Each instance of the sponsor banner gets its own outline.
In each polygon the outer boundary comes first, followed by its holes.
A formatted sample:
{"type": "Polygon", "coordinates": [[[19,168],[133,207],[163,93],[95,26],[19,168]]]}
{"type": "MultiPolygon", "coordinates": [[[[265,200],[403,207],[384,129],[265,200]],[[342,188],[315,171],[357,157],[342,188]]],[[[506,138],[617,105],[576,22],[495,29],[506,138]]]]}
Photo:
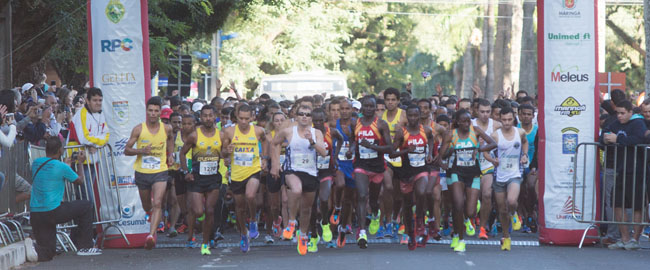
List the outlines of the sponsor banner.
{"type": "Polygon", "coordinates": [[[540,242],[565,245],[578,244],[584,230],[589,225],[576,222],[573,217],[591,219],[596,213],[591,213],[592,205],[592,193],[597,175],[595,153],[580,154],[576,157],[576,147],[581,142],[594,142],[597,138],[598,127],[597,41],[596,20],[597,0],[550,0],[538,2],[538,29],[539,117],[539,163],[540,205],[539,210],[540,242]],[[573,194],[574,177],[577,177],[577,195],[573,194]],[[583,199],[581,190],[584,186],[588,192],[583,199]],[[586,175],[583,175],[584,166],[587,166],[586,175]],[[577,158],[577,166],[574,170],[573,165],[577,158]]]}
{"type": "MultiPolygon", "coordinates": [[[[124,149],[133,127],[145,120],[145,101],[150,95],[151,82],[149,57],[147,0],[134,1],[120,0],[88,0],[88,39],[90,78],[91,86],[100,88],[103,93],[103,109],[111,134],[109,142],[112,147],[115,160],[115,169],[116,175],[112,177],[110,186],[120,188],[122,221],[118,224],[127,236],[132,247],[138,247],[143,245],[145,235],[149,233],[149,225],[145,219],[145,213],[141,205],[138,190],[133,179],[134,171],[132,166],[136,158],[124,156],[124,149]]],[[[128,247],[122,239],[105,241],[106,247],[128,247]]],[[[116,229],[107,231],[107,237],[118,235],[116,229]]],[[[112,207],[102,203],[103,207],[112,207]]]]}

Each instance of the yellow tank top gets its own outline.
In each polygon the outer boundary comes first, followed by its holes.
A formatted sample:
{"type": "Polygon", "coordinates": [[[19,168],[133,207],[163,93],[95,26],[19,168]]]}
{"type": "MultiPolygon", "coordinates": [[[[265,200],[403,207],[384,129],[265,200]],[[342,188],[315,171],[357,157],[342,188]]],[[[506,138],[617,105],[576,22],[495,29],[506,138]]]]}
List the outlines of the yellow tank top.
{"type": "Polygon", "coordinates": [[[247,134],[243,134],[240,130],[239,125],[236,124],[233,138],[231,142],[234,148],[234,152],[231,158],[231,181],[240,182],[245,180],[252,175],[261,171],[260,155],[259,142],[256,136],[254,126],[251,125],[247,134]]]}
{"type": "Polygon", "coordinates": [[[150,133],[147,127],[146,123],[142,123],[142,131],[136,143],[138,150],[149,145],[151,146],[151,155],[138,155],[134,167],[136,172],[150,174],[168,171],[167,163],[166,144],[167,137],[165,129],[165,125],[161,122],[159,122],[159,131],[155,134],[150,133]]]}
{"type": "MultiPolygon", "coordinates": [[[[388,125],[390,133],[391,141],[394,140],[395,135],[396,131],[396,127],[401,117],[401,114],[403,110],[399,108],[397,108],[397,112],[394,117],[392,121],[388,121],[388,110],[383,111],[382,120],[386,121],[388,125]]],[[[389,158],[389,154],[385,154],[385,159],[395,167],[401,167],[402,165],[401,157],[389,158]]]]}
{"type": "Polygon", "coordinates": [[[215,129],[215,133],[212,137],[208,137],[203,134],[200,127],[196,127],[197,141],[195,145],[192,149],[192,159],[194,172],[204,176],[216,175],[218,172],[220,156],[222,143],[221,142],[219,131],[215,129]]]}

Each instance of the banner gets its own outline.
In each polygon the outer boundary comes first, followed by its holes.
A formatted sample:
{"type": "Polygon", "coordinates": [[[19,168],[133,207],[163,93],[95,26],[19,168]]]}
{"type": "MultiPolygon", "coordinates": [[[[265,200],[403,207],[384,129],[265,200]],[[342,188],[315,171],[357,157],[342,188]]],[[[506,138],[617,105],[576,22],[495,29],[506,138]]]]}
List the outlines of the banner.
{"type": "MultiPolygon", "coordinates": [[[[598,176],[593,153],[588,153],[586,163],[583,154],[579,155],[577,172],[583,172],[583,163],[587,165],[586,175],[579,174],[577,185],[579,189],[585,184],[587,192],[584,199],[580,191],[573,198],[573,179],[575,172],[573,168],[576,146],[581,142],[594,142],[598,135],[599,94],[597,79],[597,0],[547,0],[538,2],[538,32],[539,126],[539,221],[540,234],[539,239],[541,243],[564,245],[577,245],[588,225],[575,222],[572,215],[591,217],[592,197],[591,192],[598,176]],[[582,201],[587,202],[582,210],[582,201]]],[[[590,234],[597,235],[593,229],[590,234]]]]}
{"type": "MultiPolygon", "coordinates": [[[[149,232],[149,225],[145,219],[145,213],[141,205],[139,194],[133,177],[134,171],[132,167],[135,160],[134,156],[128,157],[124,155],[125,146],[133,127],[145,121],[145,102],[151,95],[151,81],[149,55],[148,18],[147,0],[134,1],[130,0],[87,0],[88,44],[90,76],[90,85],[101,89],[103,93],[103,112],[110,130],[110,143],[114,152],[116,174],[113,178],[113,186],[120,189],[122,220],[119,225],[127,235],[131,247],[142,247],[146,236],[149,232]]],[[[105,247],[127,247],[126,243],[121,239],[106,240],[105,247]]],[[[117,236],[117,230],[109,230],[107,237],[117,236]]],[[[101,207],[111,207],[109,204],[101,207]]]]}

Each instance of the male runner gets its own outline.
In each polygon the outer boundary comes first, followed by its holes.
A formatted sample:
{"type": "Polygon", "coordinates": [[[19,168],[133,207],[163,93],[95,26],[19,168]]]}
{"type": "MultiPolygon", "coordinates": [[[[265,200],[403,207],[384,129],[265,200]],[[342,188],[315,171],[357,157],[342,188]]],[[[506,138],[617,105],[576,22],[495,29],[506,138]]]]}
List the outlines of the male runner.
{"type": "Polygon", "coordinates": [[[203,237],[203,242],[201,246],[201,255],[211,255],[208,243],[211,237],[213,227],[215,208],[219,195],[222,179],[219,173],[219,163],[222,151],[222,146],[221,139],[223,134],[215,128],[216,109],[213,105],[202,106],[200,113],[201,126],[197,127],[187,138],[179,154],[181,157],[185,157],[190,150],[192,151],[192,168],[195,168],[190,174],[188,171],[187,162],[181,162],[181,170],[185,175],[185,179],[187,182],[187,191],[192,211],[195,215],[200,216],[205,215],[202,231],[203,237]]]}
{"type": "Polygon", "coordinates": [[[304,256],[307,252],[309,223],[311,217],[312,205],[314,203],[315,193],[319,186],[317,178],[318,173],[317,164],[317,154],[321,156],[327,156],[327,152],[324,146],[323,135],[320,131],[312,127],[312,109],[307,106],[301,106],[296,113],[297,121],[298,125],[281,130],[275,137],[271,144],[273,149],[272,166],[271,174],[277,179],[280,175],[280,164],[279,160],[280,152],[280,144],[286,140],[290,143],[287,148],[287,160],[284,167],[286,184],[289,188],[288,192],[289,200],[289,222],[283,233],[284,239],[291,239],[295,231],[298,208],[300,208],[299,238],[297,248],[299,254],[304,256]]]}
{"type": "MultiPolygon", "coordinates": [[[[479,226],[479,238],[485,240],[489,239],[487,232],[491,230],[488,227],[489,216],[492,211],[492,188],[494,167],[490,160],[492,160],[492,153],[486,152],[479,155],[479,163],[481,171],[481,194],[479,214],[480,219],[479,226]]],[[[501,123],[490,118],[492,107],[488,100],[482,99],[478,99],[478,118],[472,120],[472,124],[479,127],[489,136],[496,130],[501,127],[501,123]]],[[[467,229],[467,234],[471,236],[476,233],[472,224],[469,220],[466,220],[465,225],[467,229]]],[[[479,140],[479,144],[485,144],[484,140],[479,140]]]]}
{"type": "Polygon", "coordinates": [[[496,180],[493,185],[499,218],[502,225],[503,238],[501,240],[501,250],[511,250],[510,225],[517,218],[512,216],[517,208],[517,204],[520,190],[521,179],[523,165],[528,164],[528,142],[526,138],[526,132],[521,128],[514,127],[515,115],[511,108],[503,108],[500,112],[503,127],[492,134],[491,136],[498,145],[497,149],[498,157],[494,160],[496,180]]]}
{"type": "MultiPolygon", "coordinates": [[[[399,181],[398,177],[394,175],[394,169],[402,166],[401,157],[397,156],[396,158],[391,159],[388,154],[384,154],[384,158],[388,162],[388,166],[384,173],[384,189],[382,195],[383,206],[382,213],[386,220],[385,234],[396,238],[398,228],[397,217],[401,208],[401,201],[402,195],[398,189],[393,189],[393,187],[399,185],[399,181]]],[[[405,126],[406,122],[406,114],[398,107],[400,102],[400,94],[398,90],[394,88],[389,88],[384,91],[384,100],[386,104],[386,110],[382,115],[381,119],[387,123],[390,131],[391,141],[394,139],[395,133],[401,127],[405,126]]],[[[370,234],[374,235],[379,227],[381,221],[379,215],[372,220],[369,229],[370,234]]]]}
{"type": "Polygon", "coordinates": [[[352,212],[352,203],[356,187],[353,177],[353,173],[354,169],[352,160],[354,151],[354,126],[356,122],[351,102],[344,98],[340,103],[341,111],[341,118],[337,120],[337,129],[343,137],[341,141],[341,148],[337,156],[339,168],[336,173],[337,182],[341,181],[345,183],[345,187],[337,189],[334,198],[334,210],[330,218],[331,225],[339,225],[338,230],[337,247],[342,248],[345,244],[345,237],[347,230],[346,226],[348,221],[348,218],[352,212]]]}
{"type": "MultiPolygon", "coordinates": [[[[235,198],[237,224],[241,235],[240,247],[242,252],[247,253],[250,249],[250,239],[256,239],[259,235],[256,217],[257,210],[256,197],[260,182],[260,173],[262,169],[262,164],[268,160],[266,143],[264,143],[266,139],[265,132],[263,128],[251,124],[253,117],[252,107],[244,103],[237,108],[237,124],[224,129],[222,152],[225,152],[224,157],[229,156],[231,162],[230,169],[231,181],[230,186],[235,198]],[[264,162],[260,161],[264,158],[264,162]]],[[[264,165],[265,171],[268,167],[264,165]]]]}
{"type": "Polygon", "coordinates": [[[170,231],[167,236],[170,237],[176,237],[178,233],[175,226],[183,210],[184,206],[180,205],[179,196],[178,194],[185,194],[185,189],[179,192],[176,187],[179,183],[177,182],[185,182],[179,170],[180,168],[180,161],[178,153],[182,147],[183,143],[182,136],[180,136],[182,125],[182,117],[178,112],[173,112],[169,117],[174,136],[174,154],[173,152],[174,161],[173,165],[169,168],[169,174],[171,181],[171,186],[167,190],[167,197],[171,204],[169,227],[170,231]]]}
{"type": "MultiPolygon", "coordinates": [[[[401,156],[403,161],[402,167],[396,171],[400,176],[400,190],[403,195],[404,205],[404,222],[409,239],[408,242],[408,250],[415,250],[417,245],[416,231],[418,237],[424,237],[424,220],[426,200],[425,193],[430,169],[425,164],[434,162],[430,151],[433,149],[434,137],[433,132],[431,128],[420,124],[421,113],[417,105],[411,103],[406,110],[407,120],[407,125],[401,128],[401,132],[397,132],[393,143],[393,147],[400,150],[391,154],[390,156],[401,156]],[[414,228],[412,219],[413,195],[415,189],[416,209],[416,228],[414,228]]],[[[422,244],[426,246],[426,236],[422,244]]]]}
{"type": "Polygon", "coordinates": [[[353,163],[355,176],[355,183],[358,193],[357,212],[359,227],[359,231],[357,243],[361,249],[367,248],[366,221],[366,216],[367,212],[366,205],[370,204],[372,217],[371,227],[374,223],[378,228],[379,194],[383,183],[384,190],[389,192],[392,191],[391,181],[383,181],[386,166],[381,153],[392,153],[392,146],[388,124],[384,121],[375,117],[376,105],[375,98],[371,96],[367,96],[362,99],[362,106],[361,111],[364,116],[356,121],[355,134],[356,141],[352,147],[355,149],[355,158],[353,163]]]}
{"type": "Polygon", "coordinates": [[[146,104],[146,122],[134,127],[125,147],[125,155],[130,156],[138,156],[133,166],[135,170],[135,182],[138,188],[142,205],[150,221],[150,231],[145,240],[145,249],[150,250],[155,246],[156,240],[156,229],[162,218],[161,206],[163,197],[165,193],[168,179],[168,166],[172,165],[173,161],[173,156],[174,138],[171,126],[165,125],[160,121],[160,116],[162,104],[162,98],[156,96],[149,99],[146,104]],[[137,148],[132,147],[137,143],[137,148]]]}
{"type": "Polygon", "coordinates": [[[537,172],[535,168],[530,169],[530,162],[533,158],[535,150],[534,143],[535,137],[537,134],[538,126],[532,122],[535,114],[535,108],[528,104],[522,104],[519,108],[519,120],[521,121],[517,127],[522,128],[526,133],[526,139],[528,143],[528,162],[524,167],[524,182],[521,199],[523,200],[522,214],[525,219],[525,224],[527,229],[534,233],[537,233],[537,226],[534,211],[534,207],[537,200],[537,172]]]}

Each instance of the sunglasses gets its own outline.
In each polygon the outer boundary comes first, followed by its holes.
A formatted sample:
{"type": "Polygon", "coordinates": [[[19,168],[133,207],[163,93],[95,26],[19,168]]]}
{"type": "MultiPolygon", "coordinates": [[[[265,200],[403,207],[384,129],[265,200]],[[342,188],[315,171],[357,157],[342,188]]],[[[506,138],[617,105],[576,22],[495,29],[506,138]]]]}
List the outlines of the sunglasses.
{"type": "Polygon", "coordinates": [[[311,113],[299,112],[297,112],[296,115],[299,116],[311,117],[311,113]]]}

